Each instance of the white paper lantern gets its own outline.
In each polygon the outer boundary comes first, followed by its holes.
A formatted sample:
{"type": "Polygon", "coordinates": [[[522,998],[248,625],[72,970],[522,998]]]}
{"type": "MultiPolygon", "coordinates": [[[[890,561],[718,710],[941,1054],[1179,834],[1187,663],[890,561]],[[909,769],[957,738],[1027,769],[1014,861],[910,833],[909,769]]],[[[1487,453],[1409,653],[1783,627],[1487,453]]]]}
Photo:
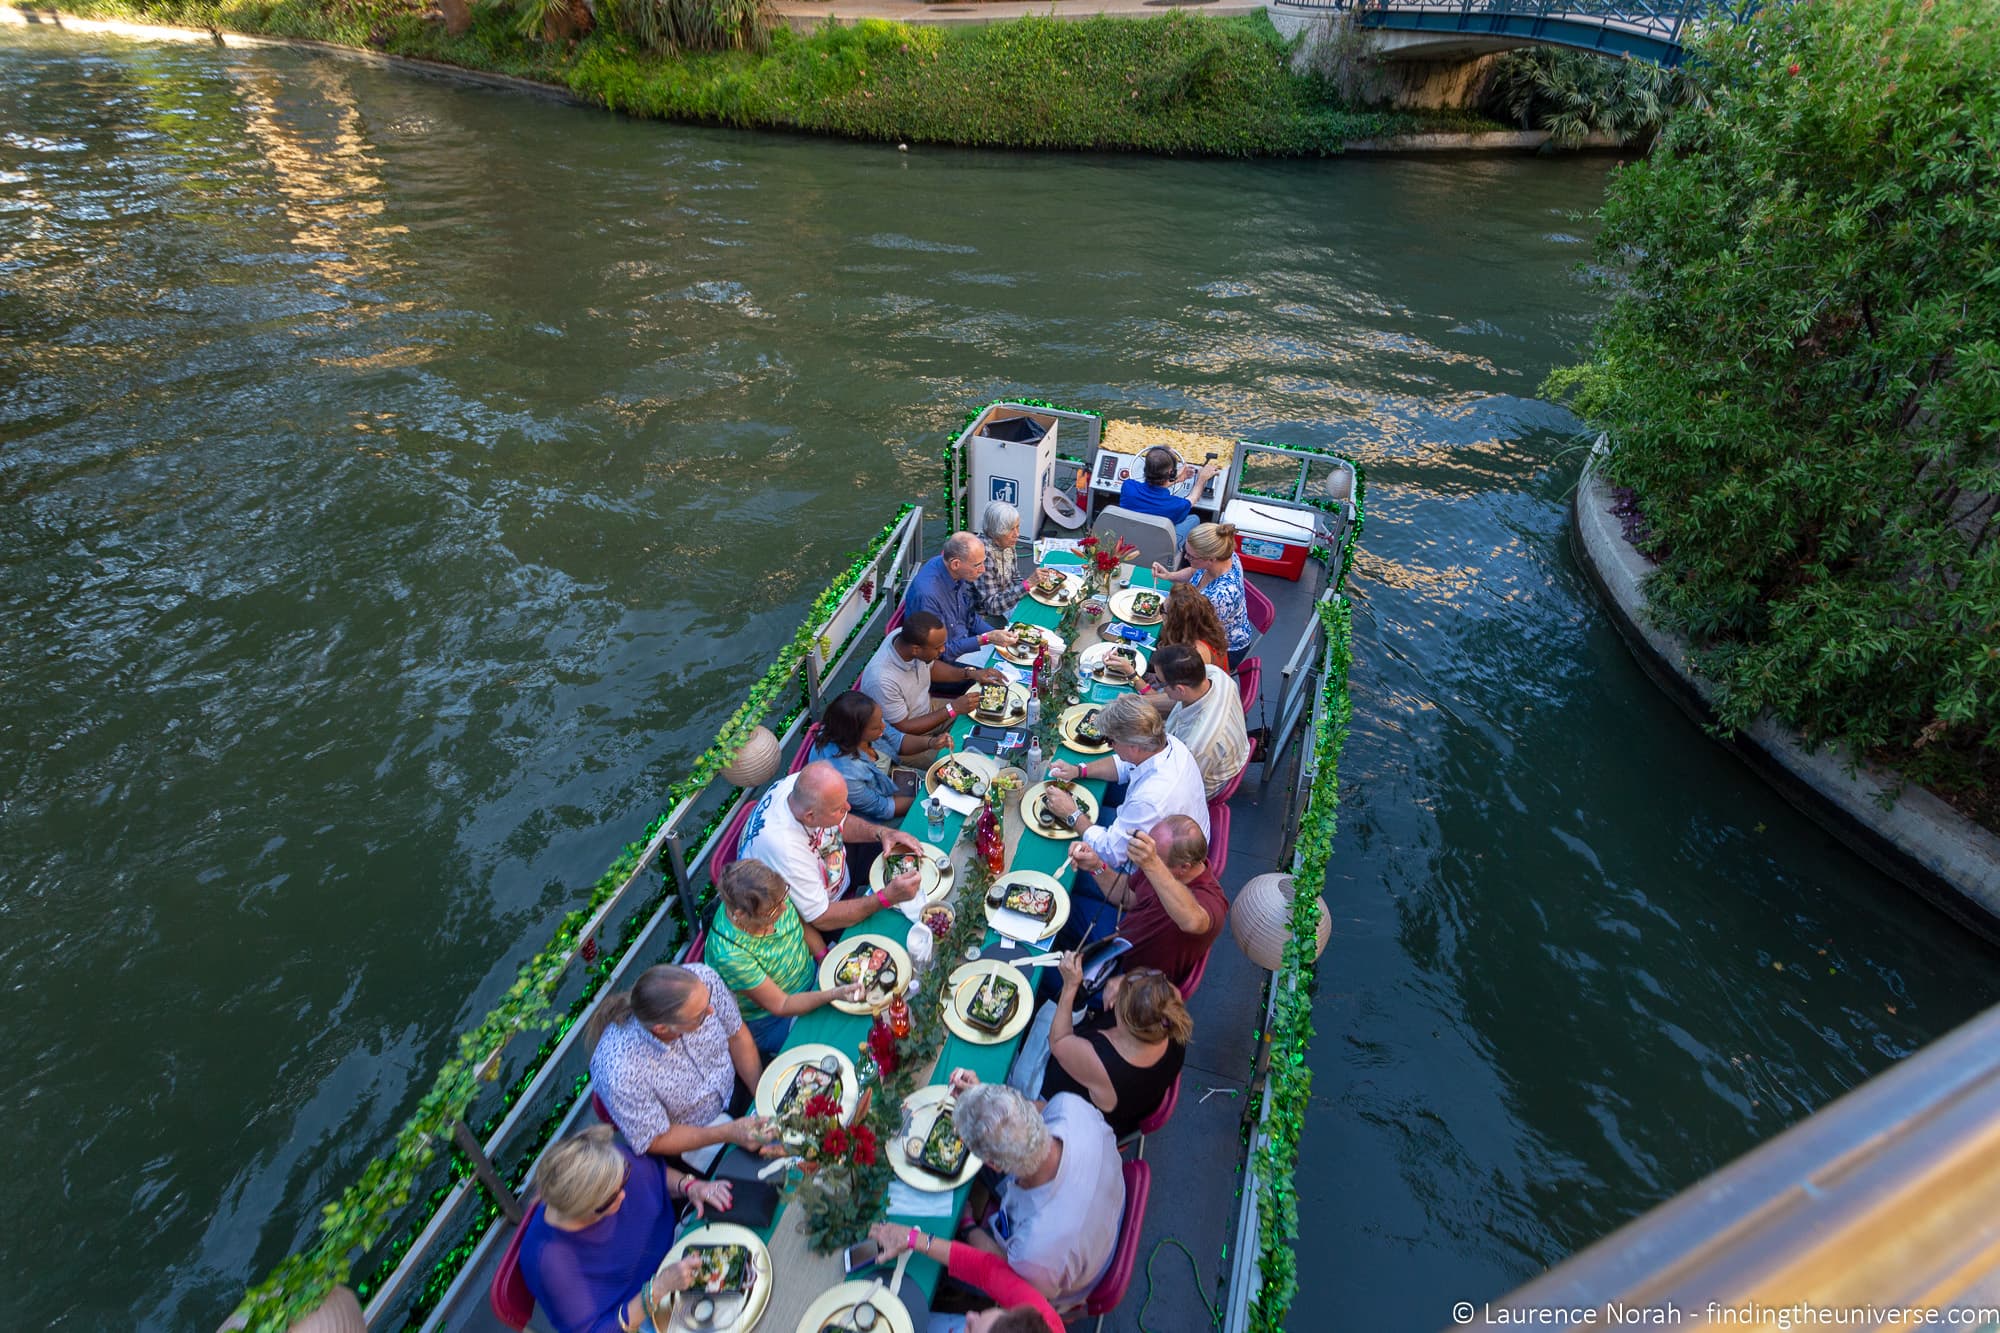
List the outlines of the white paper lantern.
{"type": "MultiPolygon", "coordinates": [[[[1231,904],[1227,922],[1239,946],[1251,960],[1267,970],[1276,971],[1281,965],[1290,933],[1294,878],[1288,874],[1267,873],[1255,877],[1246,884],[1231,904]]],[[[1322,898],[1317,899],[1316,959],[1324,951],[1331,934],[1330,914],[1322,898]]]]}
{"type": "Polygon", "coordinates": [[[778,771],[781,759],[781,750],[777,739],[769,729],[760,725],[753,732],[731,761],[721,771],[721,777],[737,786],[746,788],[758,786],[770,780],[778,771]]]}
{"type": "MultiPolygon", "coordinates": [[[[355,1293],[345,1286],[334,1286],[320,1307],[289,1326],[291,1333],[368,1333],[362,1308],[355,1293]]],[[[237,1333],[245,1327],[246,1321],[242,1315],[234,1315],[219,1328],[218,1333],[237,1333]]]]}
{"type": "Polygon", "coordinates": [[[1354,487],[1354,474],[1345,467],[1336,466],[1326,477],[1323,486],[1324,493],[1330,499],[1338,501],[1350,498],[1354,487]]]}

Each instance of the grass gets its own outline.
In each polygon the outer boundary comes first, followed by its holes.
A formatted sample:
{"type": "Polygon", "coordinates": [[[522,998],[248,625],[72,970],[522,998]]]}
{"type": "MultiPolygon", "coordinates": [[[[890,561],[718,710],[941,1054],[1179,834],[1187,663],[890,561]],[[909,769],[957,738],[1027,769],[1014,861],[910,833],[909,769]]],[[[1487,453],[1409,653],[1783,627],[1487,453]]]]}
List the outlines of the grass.
{"type": "Polygon", "coordinates": [[[1097,17],[1076,22],[1038,17],[974,27],[930,27],[871,20],[799,34],[777,27],[766,51],[661,56],[643,51],[626,38],[601,30],[570,46],[550,46],[519,34],[514,12],[491,3],[475,5],[472,31],[452,39],[407,0],[63,0],[61,10],[81,16],[208,27],[255,35],[309,38],[527,78],[567,88],[589,101],[631,114],[675,121],[798,131],[870,140],[1036,149],[1140,151],[1174,155],[1288,156],[1336,154],[1351,139],[1436,130],[1498,129],[1472,113],[1382,111],[1345,107],[1320,78],[1291,69],[1288,46],[1263,16],[1217,19],[1177,12],[1139,19],[1097,17]]]}

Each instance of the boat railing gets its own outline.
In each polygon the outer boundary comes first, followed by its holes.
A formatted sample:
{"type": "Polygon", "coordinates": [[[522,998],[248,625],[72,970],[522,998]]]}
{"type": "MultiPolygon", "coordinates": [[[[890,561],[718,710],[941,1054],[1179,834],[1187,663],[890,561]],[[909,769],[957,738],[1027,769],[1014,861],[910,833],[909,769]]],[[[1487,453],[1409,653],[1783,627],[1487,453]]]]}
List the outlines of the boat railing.
{"type": "Polygon", "coordinates": [[[282,1264],[256,1294],[251,1327],[286,1326],[279,1314],[344,1276],[355,1246],[377,1249],[374,1274],[355,1282],[369,1326],[439,1327],[498,1240],[521,1215],[520,1197],[543,1147],[569,1128],[588,1106],[581,1034],[603,1000],[653,961],[681,956],[712,896],[707,862],[747,793],[717,776],[747,735],[770,716],[782,753],[789,753],[828,693],[828,682],[850,677],[877,645],[870,631],[894,607],[923,556],[923,509],[911,504],[873,541],[815,603],[806,621],[688,777],[673,787],[667,808],[599,881],[587,909],[566,919],[557,939],[527,962],[499,1005],[467,1034],[397,1138],[394,1152],[366,1166],[359,1183],[323,1211],[321,1240],[282,1264]],[[432,1159],[432,1143],[448,1132],[457,1153],[432,1159]],[[601,953],[596,942],[608,934],[619,942],[601,953]],[[534,1046],[518,1037],[554,1031],[534,1046]],[[393,1223],[401,1230],[377,1245],[393,1223]]]}

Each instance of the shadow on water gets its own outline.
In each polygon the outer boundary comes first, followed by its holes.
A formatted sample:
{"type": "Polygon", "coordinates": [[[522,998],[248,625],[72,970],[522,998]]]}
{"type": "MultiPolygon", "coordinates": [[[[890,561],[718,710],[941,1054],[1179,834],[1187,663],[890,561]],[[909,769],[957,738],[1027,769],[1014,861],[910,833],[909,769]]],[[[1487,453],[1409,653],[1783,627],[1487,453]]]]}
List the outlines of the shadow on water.
{"type": "Polygon", "coordinates": [[[0,1205],[41,1222],[0,1239],[22,1327],[208,1327],[383,1140],[443,1052],[656,804],[812,596],[908,492],[935,498],[938,447],[970,404],[1022,391],[1162,422],[1347,447],[1371,466],[1371,518],[1358,571],[1357,723],[1347,763],[1302,1182],[1309,1250],[1299,1326],[1422,1329],[1593,1238],[1994,1000],[1988,955],[1831,846],[1670,711],[1603,627],[1561,537],[1571,418],[1532,397],[1604,299],[1574,273],[1606,163],[1503,160],[1231,164],[918,152],[649,126],[300,57],[9,35],[0,54],[0,578],[3,708],[0,1103],[16,1142],[0,1205]]]}

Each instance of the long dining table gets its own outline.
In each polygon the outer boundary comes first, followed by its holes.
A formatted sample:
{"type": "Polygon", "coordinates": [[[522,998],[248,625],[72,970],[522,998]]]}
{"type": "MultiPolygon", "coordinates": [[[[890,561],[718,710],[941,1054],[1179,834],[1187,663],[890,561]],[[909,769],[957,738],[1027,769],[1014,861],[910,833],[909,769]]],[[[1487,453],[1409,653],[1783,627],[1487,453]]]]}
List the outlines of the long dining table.
{"type": "MultiPolygon", "coordinates": [[[[807,1308],[822,1293],[846,1280],[839,1254],[817,1255],[807,1246],[800,1211],[782,1197],[771,1225],[759,1232],[771,1252],[774,1280],[772,1296],[757,1326],[766,1333],[794,1333],[807,1308]]],[[[925,1082],[940,1085],[959,1068],[972,1070],[982,1082],[1005,1082],[1027,1029],[999,1043],[977,1043],[949,1031],[925,1082]]],[[[829,1005],[797,1018],[784,1047],[823,1043],[859,1059],[873,1018],[846,1013],[829,1005]]],[[[1016,818],[1009,821],[1004,871],[1031,870],[1057,876],[1068,864],[1070,840],[1042,836],[1016,818]]],[[[973,1183],[968,1181],[920,1212],[890,1210],[887,1220],[951,1239],[973,1183]]],[[[935,842],[961,866],[969,851],[960,841],[967,815],[947,811],[942,841],[932,840],[921,791],[898,826],[921,841],[935,842]]],[[[938,1264],[918,1254],[909,1262],[902,1298],[920,1331],[943,1270],[938,1264]]],[[[886,911],[843,932],[842,938],[878,935],[902,944],[911,924],[902,912],[886,911]]],[[[1016,961],[1040,952],[1043,946],[1019,944],[989,927],[980,948],[980,957],[1016,961]]],[[[1008,621],[1057,630],[1063,611],[1025,595],[1008,621]]],[[[740,1179],[755,1175],[764,1163],[751,1154],[732,1149],[718,1161],[718,1176],[740,1179]]],[[[1075,655],[1101,641],[1098,628],[1118,622],[1107,607],[1101,618],[1080,617],[1075,642],[1065,645],[1075,655]]],[[[1079,700],[1103,704],[1132,687],[1093,680],[1079,682],[1079,700]]],[[[922,973],[925,984],[933,984],[965,961],[938,955],[922,973]]],[[[976,724],[962,715],[951,724],[954,747],[961,750],[976,724]]],[[[957,876],[955,911],[984,911],[984,903],[965,900],[963,874],[957,876]]],[[[1079,556],[1061,549],[1049,552],[1045,564],[1075,567],[1079,556]]],[[[1134,567],[1131,586],[1154,589],[1160,582],[1146,569],[1134,567]]],[[[1080,763],[1101,755],[1084,755],[1065,745],[1048,758],[1080,763]]],[[[1107,784],[1087,778],[1082,785],[1101,801],[1107,784]]],[[[997,650],[988,647],[972,665],[993,664],[997,650]]],[[[884,1153],[903,1150],[899,1140],[881,1145],[884,1153]]]]}

